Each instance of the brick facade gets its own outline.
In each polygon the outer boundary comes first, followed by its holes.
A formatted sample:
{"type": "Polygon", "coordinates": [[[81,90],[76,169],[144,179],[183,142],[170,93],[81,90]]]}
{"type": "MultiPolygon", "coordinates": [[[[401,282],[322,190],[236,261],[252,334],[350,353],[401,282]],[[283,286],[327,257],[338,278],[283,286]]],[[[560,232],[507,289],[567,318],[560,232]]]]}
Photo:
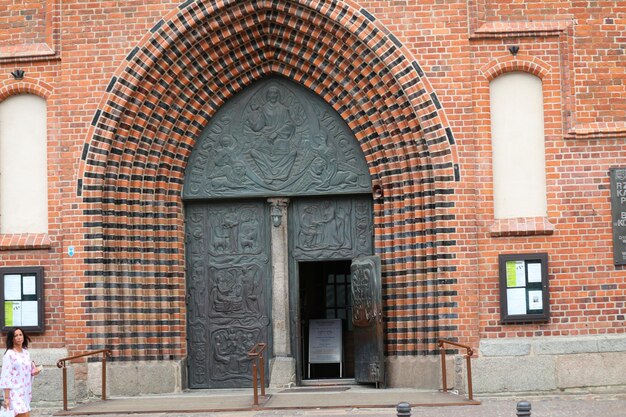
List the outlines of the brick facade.
{"type": "Polygon", "coordinates": [[[383,288],[386,322],[386,352],[389,357],[434,354],[438,337],[452,338],[477,348],[480,339],[625,333],[626,273],[612,259],[611,213],[608,168],[625,165],[626,109],[626,5],[622,2],[533,1],[513,2],[492,0],[438,1],[311,1],[307,0],[111,2],[52,1],[23,3],[3,0],[0,29],[0,100],[14,94],[31,93],[47,98],[48,107],[49,234],[44,236],[1,236],[0,266],[45,266],[46,276],[46,332],[34,340],[38,348],[66,347],[71,354],[106,347],[114,348],[114,361],[182,359],[186,355],[184,227],[181,193],[185,168],[198,134],[225,101],[254,81],[271,74],[280,74],[316,92],[343,117],[361,144],[375,186],[381,186],[384,195],[375,201],[375,247],[383,262],[383,288]],[[540,77],[543,83],[548,217],[494,221],[489,106],[489,80],[508,71],[525,71],[540,77]],[[500,325],[498,253],[548,252],[552,318],[548,324],[500,325]],[[14,81],[11,71],[24,69],[26,78],[14,81]],[[67,254],[69,245],[77,248],[74,257],[67,254]],[[508,47],[519,46],[516,55],[508,47]]]}

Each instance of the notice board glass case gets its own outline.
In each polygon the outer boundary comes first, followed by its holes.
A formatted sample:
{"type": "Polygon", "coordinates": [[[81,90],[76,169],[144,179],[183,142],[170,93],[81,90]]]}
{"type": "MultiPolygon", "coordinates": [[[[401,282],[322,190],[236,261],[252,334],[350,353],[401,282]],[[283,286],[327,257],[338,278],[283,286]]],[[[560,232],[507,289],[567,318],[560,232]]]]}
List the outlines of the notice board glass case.
{"type": "Polygon", "coordinates": [[[500,303],[501,317],[501,323],[547,322],[549,318],[548,257],[547,253],[537,253],[533,254],[499,254],[500,303]]]}
{"type": "Polygon", "coordinates": [[[42,267],[14,267],[10,268],[0,268],[0,296],[3,307],[0,311],[0,331],[5,332],[16,327],[22,328],[29,333],[42,333],[44,329],[44,298],[43,294],[44,288],[43,283],[44,271],[42,267]]]}

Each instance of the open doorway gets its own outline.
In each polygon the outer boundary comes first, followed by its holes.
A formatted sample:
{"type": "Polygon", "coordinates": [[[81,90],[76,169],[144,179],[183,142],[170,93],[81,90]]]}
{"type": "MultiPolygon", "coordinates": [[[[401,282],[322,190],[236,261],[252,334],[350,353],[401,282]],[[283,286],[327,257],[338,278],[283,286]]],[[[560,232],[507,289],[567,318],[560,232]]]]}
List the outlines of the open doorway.
{"type": "Polygon", "coordinates": [[[302,359],[300,371],[303,379],[323,379],[354,378],[354,342],[352,322],[351,267],[351,260],[334,261],[304,262],[298,263],[299,271],[299,300],[301,324],[301,332],[300,355],[302,359]],[[340,319],[341,349],[341,363],[319,363],[310,356],[311,343],[316,343],[310,340],[310,326],[318,324],[311,321],[340,319]]]}

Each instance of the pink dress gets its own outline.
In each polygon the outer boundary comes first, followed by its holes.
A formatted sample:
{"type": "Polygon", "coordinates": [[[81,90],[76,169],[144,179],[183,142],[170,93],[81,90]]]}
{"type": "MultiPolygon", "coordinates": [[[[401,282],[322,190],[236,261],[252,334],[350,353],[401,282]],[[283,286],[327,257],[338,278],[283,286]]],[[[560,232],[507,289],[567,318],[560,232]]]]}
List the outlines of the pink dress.
{"type": "Polygon", "coordinates": [[[26,349],[22,349],[21,354],[12,349],[9,349],[4,355],[2,363],[2,371],[0,375],[0,389],[3,395],[4,389],[10,389],[10,408],[16,414],[26,413],[31,410],[30,405],[32,394],[32,386],[33,376],[31,375],[32,365],[29,353],[26,349]]]}

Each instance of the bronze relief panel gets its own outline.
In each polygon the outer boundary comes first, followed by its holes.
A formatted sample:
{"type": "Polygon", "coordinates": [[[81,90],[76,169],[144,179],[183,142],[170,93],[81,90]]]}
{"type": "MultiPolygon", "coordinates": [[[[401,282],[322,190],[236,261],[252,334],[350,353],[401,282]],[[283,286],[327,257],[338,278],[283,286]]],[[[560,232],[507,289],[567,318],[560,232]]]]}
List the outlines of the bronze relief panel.
{"type": "Polygon", "coordinates": [[[290,215],[291,227],[290,234],[292,241],[291,245],[294,258],[298,260],[329,259],[350,259],[361,254],[369,254],[372,250],[372,205],[370,196],[353,197],[347,198],[333,198],[299,199],[293,201],[290,215]]]}
{"type": "Polygon", "coordinates": [[[271,271],[267,205],[262,201],[206,204],[190,204],[187,208],[187,262],[189,266],[187,287],[189,342],[188,353],[190,388],[248,387],[251,383],[251,370],[247,352],[258,342],[269,342],[271,271]]]}
{"type": "Polygon", "coordinates": [[[351,131],[334,109],[311,91],[289,80],[278,77],[272,77],[255,83],[228,101],[215,115],[199,137],[186,171],[183,198],[188,200],[219,197],[246,196],[282,196],[312,194],[334,194],[338,192],[371,193],[371,183],[367,164],[359,145],[351,131]]]}
{"type": "Polygon", "coordinates": [[[352,321],[354,328],[355,381],[362,383],[368,383],[385,384],[384,349],[382,303],[381,263],[379,256],[363,256],[354,259],[351,266],[352,298],[353,302],[352,321]]]}

